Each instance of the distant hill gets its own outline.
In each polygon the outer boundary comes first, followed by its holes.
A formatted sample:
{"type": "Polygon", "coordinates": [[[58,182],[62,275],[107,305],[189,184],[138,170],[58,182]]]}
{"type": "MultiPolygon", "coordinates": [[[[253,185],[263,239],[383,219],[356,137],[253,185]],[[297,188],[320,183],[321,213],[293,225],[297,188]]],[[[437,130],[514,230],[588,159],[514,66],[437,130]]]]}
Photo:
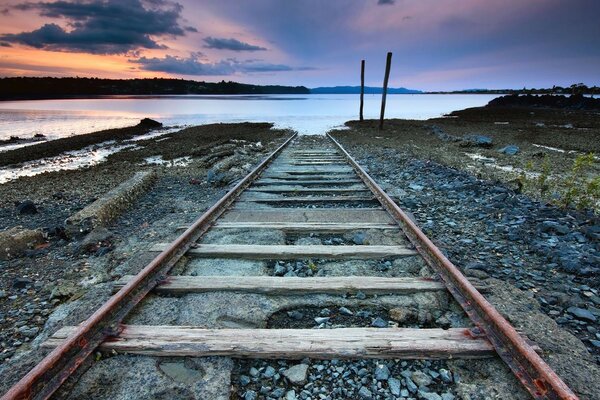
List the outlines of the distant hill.
{"type": "Polygon", "coordinates": [[[20,77],[18,78],[0,78],[0,100],[23,99],[41,99],[82,97],[112,95],[181,95],[192,94],[205,95],[258,94],[309,94],[309,90],[303,86],[266,86],[246,84],[234,82],[208,82],[178,79],[114,79],[82,78],[20,77]]]}
{"type": "MultiPolygon", "coordinates": [[[[335,86],[333,87],[321,87],[313,88],[309,89],[311,94],[360,94],[360,86],[335,86]]],[[[423,93],[422,91],[404,88],[388,88],[388,94],[418,94],[423,93]]],[[[381,94],[383,90],[382,87],[373,87],[365,86],[365,94],[381,94]]]]}

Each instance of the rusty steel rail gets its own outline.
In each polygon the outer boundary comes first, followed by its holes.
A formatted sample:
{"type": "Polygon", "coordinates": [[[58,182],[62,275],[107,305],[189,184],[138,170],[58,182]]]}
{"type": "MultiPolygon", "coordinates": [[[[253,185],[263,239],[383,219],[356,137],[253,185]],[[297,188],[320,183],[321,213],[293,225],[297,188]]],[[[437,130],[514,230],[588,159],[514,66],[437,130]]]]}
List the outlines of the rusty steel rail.
{"type": "Polygon", "coordinates": [[[408,216],[379,186],[335,139],[331,135],[327,134],[343,154],[363,181],[374,194],[383,206],[398,223],[411,242],[426,261],[440,276],[453,296],[477,327],[469,332],[474,336],[484,336],[491,342],[498,354],[509,367],[517,378],[535,399],[553,399],[574,400],[579,399],[564,382],[519,334],[515,329],[477,290],[452,262],[448,259],[408,216]]]}
{"type": "Polygon", "coordinates": [[[101,343],[109,337],[118,335],[120,323],[133,308],[159,283],[163,280],[169,271],[193,244],[210,228],[213,223],[241,193],[248,186],[259,176],[270,163],[291,141],[297,135],[295,134],[289,138],[198,219],[140,272],[87,319],[77,327],[76,331],[63,343],[57,347],[13,386],[1,399],[5,400],[28,399],[47,399],[67,380],[97,347],[101,343]]]}

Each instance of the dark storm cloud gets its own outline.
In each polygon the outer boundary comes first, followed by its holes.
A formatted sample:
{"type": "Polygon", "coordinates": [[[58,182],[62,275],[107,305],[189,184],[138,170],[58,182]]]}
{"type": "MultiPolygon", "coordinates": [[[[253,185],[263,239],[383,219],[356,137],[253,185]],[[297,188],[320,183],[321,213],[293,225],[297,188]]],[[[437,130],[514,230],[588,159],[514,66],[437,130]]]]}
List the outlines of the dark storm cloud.
{"type": "Polygon", "coordinates": [[[395,0],[378,0],[378,5],[393,5],[395,2],[395,0]]]}
{"type": "Polygon", "coordinates": [[[293,67],[288,65],[267,63],[256,60],[251,60],[239,61],[235,59],[230,59],[222,60],[216,63],[204,62],[198,59],[196,55],[192,55],[187,58],[181,58],[167,55],[165,58],[151,58],[143,57],[136,59],[128,60],[131,62],[139,65],[142,70],[174,74],[204,76],[218,75],[217,76],[231,75],[237,72],[246,73],[259,73],[306,70],[311,70],[314,68],[306,67],[293,67]]]}
{"type": "Polygon", "coordinates": [[[236,51],[258,51],[267,50],[266,48],[254,45],[244,42],[242,42],[234,38],[215,38],[210,36],[203,39],[206,44],[205,48],[220,49],[236,51]]]}
{"type": "Polygon", "coordinates": [[[62,19],[66,20],[71,30],[67,30],[55,23],[48,23],[34,31],[0,35],[0,39],[8,42],[22,44],[37,48],[61,51],[85,52],[97,54],[123,54],[143,48],[151,49],[164,48],[153,38],[159,36],[183,36],[186,31],[195,31],[194,27],[183,27],[179,24],[182,8],[180,4],[166,0],[90,0],[82,2],[60,1],[54,2],[22,3],[14,7],[23,11],[34,10],[44,17],[62,19]]]}

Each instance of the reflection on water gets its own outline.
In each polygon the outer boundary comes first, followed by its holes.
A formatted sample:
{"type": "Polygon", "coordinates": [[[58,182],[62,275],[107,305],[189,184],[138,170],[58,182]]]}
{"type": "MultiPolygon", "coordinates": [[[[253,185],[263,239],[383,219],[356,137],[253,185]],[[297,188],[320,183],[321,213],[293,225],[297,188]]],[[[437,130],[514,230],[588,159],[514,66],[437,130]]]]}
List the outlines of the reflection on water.
{"type": "MultiPolygon", "coordinates": [[[[154,131],[125,142],[117,147],[114,142],[106,142],[76,151],[66,152],[59,156],[25,163],[21,165],[0,169],[0,184],[24,176],[31,176],[50,171],[68,170],[92,166],[102,162],[112,153],[136,147],[136,141],[166,134],[185,126],[223,122],[274,122],[277,128],[290,128],[302,134],[323,134],[333,128],[344,128],[344,122],[358,117],[358,95],[252,95],[230,96],[117,96],[87,99],[19,101],[0,102],[0,140],[14,136],[29,138],[36,134],[43,134],[49,140],[92,132],[100,130],[135,125],[143,118],[147,117],[158,120],[172,129],[154,131]]],[[[484,105],[497,96],[493,95],[389,95],[387,101],[386,118],[425,119],[440,116],[455,110],[484,105]]],[[[381,95],[366,95],[365,99],[364,118],[378,118],[381,95]]],[[[23,143],[0,147],[0,158],[3,151],[29,145],[23,143]]],[[[156,158],[145,162],[158,164],[162,161],[156,158]]]]}
{"type": "MultiPolygon", "coordinates": [[[[193,125],[220,122],[274,122],[277,127],[294,129],[302,134],[323,134],[331,128],[341,126],[344,122],[358,117],[358,95],[264,95],[208,96],[189,95],[185,96],[117,96],[87,99],[17,101],[0,102],[0,140],[12,135],[30,137],[37,133],[45,134],[49,139],[92,132],[103,129],[116,128],[135,124],[145,117],[156,119],[168,126],[177,125],[193,125]]],[[[388,95],[386,117],[393,118],[425,119],[442,115],[455,110],[484,105],[497,95],[472,95],[388,95]]],[[[365,118],[378,118],[381,95],[365,95],[365,118]]]]}

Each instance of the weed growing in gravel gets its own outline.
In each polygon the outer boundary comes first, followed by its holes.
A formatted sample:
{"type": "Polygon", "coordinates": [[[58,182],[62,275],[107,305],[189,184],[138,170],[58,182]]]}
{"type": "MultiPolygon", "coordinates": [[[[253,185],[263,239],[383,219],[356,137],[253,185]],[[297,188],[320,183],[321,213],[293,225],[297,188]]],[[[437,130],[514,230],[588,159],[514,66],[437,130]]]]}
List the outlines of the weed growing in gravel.
{"type": "Polygon", "coordinates": [[[552,171],[549,158],[545,155],[540,162],[528,161],[518,178],[518,182],[524,191],[531,193],[562,207],[574,207],[578,209],[591,209],[600,212],[600,178],[595,167],[597,161],[593,153],[576,156],[570,170],[564,173],[552,171]]]}

